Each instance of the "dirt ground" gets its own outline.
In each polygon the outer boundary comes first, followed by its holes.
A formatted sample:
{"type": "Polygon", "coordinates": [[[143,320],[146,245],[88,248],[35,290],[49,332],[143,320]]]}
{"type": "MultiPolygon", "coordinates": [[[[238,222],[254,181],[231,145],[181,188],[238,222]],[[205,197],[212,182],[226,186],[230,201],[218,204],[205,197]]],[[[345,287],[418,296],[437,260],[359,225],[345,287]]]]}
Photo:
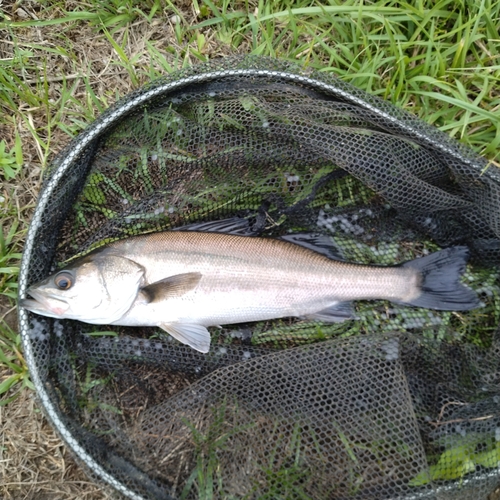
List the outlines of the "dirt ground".
{"type": "Polygon", "coordinates": [[[5,500],[68,500],[72,499],[101,500],[116,498],[106,487],[97,485],[90,481],[82,469],[77,465],[60,439],[40,411],[33,392],[26,390],[12,403],[0,408],[0,497],[5,500]]]}

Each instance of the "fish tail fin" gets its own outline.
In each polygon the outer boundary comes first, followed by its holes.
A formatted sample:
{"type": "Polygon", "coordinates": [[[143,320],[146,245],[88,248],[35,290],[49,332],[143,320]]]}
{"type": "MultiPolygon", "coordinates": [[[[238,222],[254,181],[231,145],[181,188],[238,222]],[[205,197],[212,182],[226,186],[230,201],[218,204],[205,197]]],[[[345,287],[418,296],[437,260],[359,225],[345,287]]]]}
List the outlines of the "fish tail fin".
{"type": "Polygon", "coordinates": [[[457,246],[448,248],[402,264],[402,266],[415,269],[420,272],[421,280],[420,285],[421,293],[417,298],[408,302],[409,305],[439,310],[464,311],[480,307],[481,303],[475,292],[467,287],[460,283],[460,278],[464,272],[469,255],[469,249],[464,246],[457,246]]]}

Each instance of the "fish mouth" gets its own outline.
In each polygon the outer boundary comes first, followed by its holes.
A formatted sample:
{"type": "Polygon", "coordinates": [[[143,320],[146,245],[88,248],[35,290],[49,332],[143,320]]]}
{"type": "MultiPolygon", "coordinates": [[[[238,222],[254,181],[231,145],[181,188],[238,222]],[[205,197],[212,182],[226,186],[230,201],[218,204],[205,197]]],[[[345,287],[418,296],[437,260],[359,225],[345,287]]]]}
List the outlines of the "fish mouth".
{"type": "Polygon", "coordinates": [[[18,302],[20,306],[32,312],[45,316],[56,318],[60,318],[69,308],[69,304],[57,297],[50,295],[46,295],[42,292],[30,289],[27,292],[33,299],[22,299],[18,302]]]}

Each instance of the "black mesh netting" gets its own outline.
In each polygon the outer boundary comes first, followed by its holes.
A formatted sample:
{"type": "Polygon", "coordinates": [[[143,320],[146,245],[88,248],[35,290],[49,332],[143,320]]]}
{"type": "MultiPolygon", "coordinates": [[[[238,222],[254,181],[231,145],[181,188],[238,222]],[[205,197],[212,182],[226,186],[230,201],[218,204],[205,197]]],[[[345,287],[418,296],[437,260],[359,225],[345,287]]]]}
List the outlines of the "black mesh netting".
{"type": "Polygon", "coordinates": [[[356,303],[357,320],[331,324],[292,319],[211,328],[212,348],[204,355],[178,343],[157,329],[98,326],[49,319],[19,310],[27,362],[45,411],[70,448],[96,479],[105,480],[130,498],[388,499],[405,498],[488,498],[499,484],[500,438],[500,311],[498,263],[500,259],[500,177],[498,169],[444,134],[400,110],[326,74],[306,72],[285,62],[258,58],[232,58],[180,71],[136,91],[106,112],[59,155],[48,172],[28,236],[20,279],[20,296],[24,298],[27,287],[73,257],[127,236],[238,217],[248,220],[250,234],[273,237],[294,233],[323,234],[346,261],[379,265],[393,265],[448,246],[467,245],[473,255],[463,280],[477,292],[485,306],[468,312],[433,311],[380,301],[356,303]]]}

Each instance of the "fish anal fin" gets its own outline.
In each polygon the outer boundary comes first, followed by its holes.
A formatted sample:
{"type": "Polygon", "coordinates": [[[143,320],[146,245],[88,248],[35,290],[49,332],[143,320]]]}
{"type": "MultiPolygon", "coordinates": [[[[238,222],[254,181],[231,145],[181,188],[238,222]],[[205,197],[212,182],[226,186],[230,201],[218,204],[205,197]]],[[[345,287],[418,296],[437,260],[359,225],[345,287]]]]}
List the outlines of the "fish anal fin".
{"type": "Polygon", "coordinates": [[[211,337],[206,327],[198,324],[190,323],[165,323],[157,325],[182,343],[188,345],[199,352],[208,353],[210,348],[211,337]]]}
{"type": "Polygon", "coordinates": [[[155,302],[183,295],[197,286],[202,276],[202,274],[198,272],[191,272],[170,276],[146,286],[141,289],[142,297],[148,302],[155,302]]]}
{"type": "Polygon", "coordinates": [[[315,313],[307,315],[307,319],[320,321],[327,322],[342,322],[351,319],[355,319],[355,317],[351,302],[338,302],[325,309],[318,311],[315,313]]]}

